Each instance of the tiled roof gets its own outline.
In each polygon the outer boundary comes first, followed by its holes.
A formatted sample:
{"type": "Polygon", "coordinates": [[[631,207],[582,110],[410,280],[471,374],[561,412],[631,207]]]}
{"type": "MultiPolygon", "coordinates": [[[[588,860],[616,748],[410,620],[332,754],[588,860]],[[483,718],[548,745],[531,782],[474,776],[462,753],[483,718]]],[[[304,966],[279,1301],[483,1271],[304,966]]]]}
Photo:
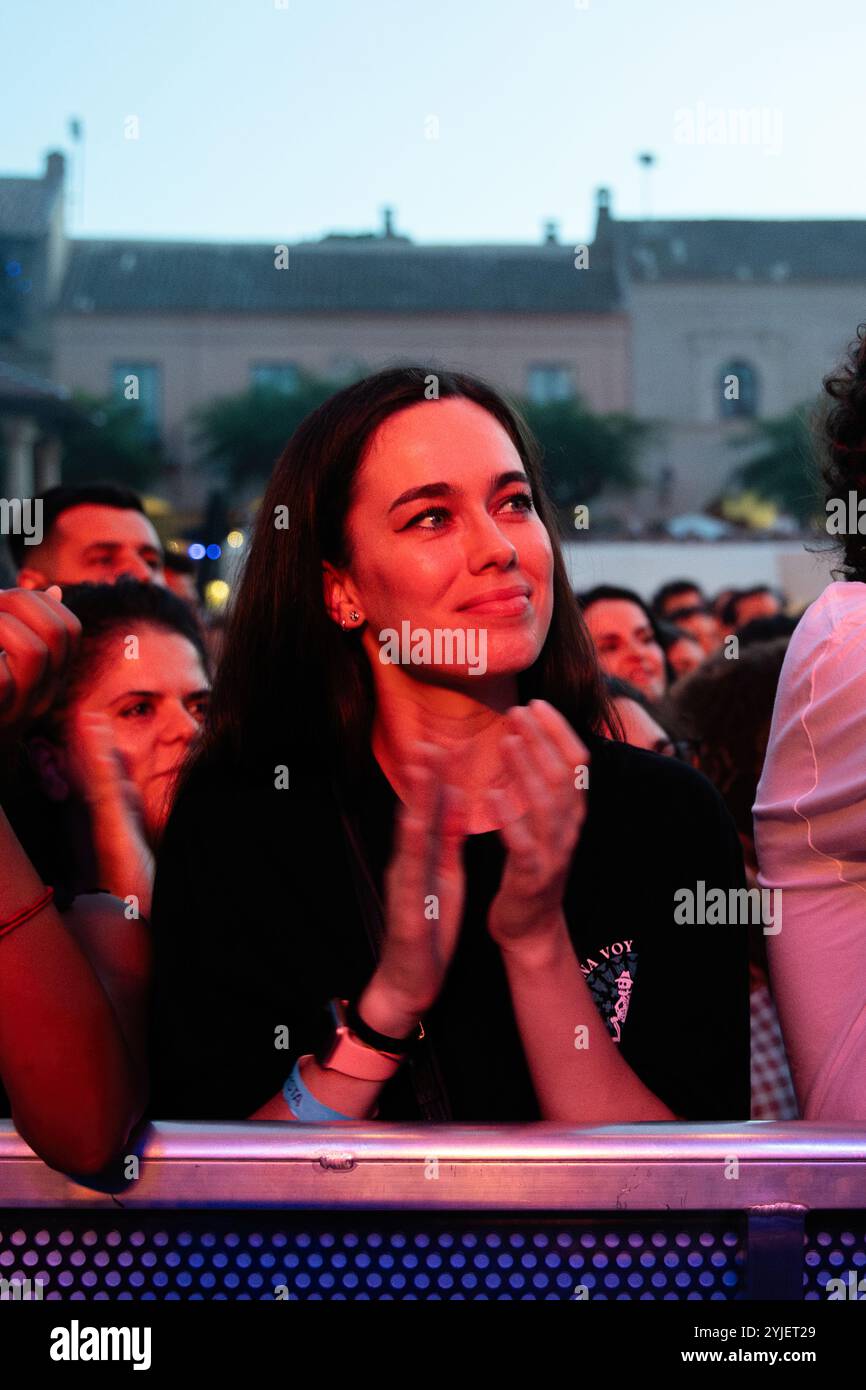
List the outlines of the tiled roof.
{"type": "Polygon", "coordinates": [[[464,312],[607,313],[621,308],[617,280],[610,268],[575,269],[573,248],[567,245],[511,246],[420,246],[395,238],[339,238],[289,247],[288,269],[276,270],[274,245],[105,241],[74,241],[59,308],[65,313],[195,312],[464,312]]]}
{"type": "Polygon", "coordinates": [[[612,222],[608,224],[619,246],[624,271],[637,282],[709,280],[774,283],[837,280],[866,280],[866,220],[777,220],[699,220],[612,222]]]}

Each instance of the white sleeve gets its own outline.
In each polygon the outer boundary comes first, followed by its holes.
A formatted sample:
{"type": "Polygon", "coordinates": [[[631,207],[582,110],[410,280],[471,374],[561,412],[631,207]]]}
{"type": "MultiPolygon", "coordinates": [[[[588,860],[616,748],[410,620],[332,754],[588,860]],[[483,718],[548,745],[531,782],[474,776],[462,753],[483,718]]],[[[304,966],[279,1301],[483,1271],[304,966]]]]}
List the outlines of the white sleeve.
{"type": "Polygon", "coordinates": [[[760,886],[781,889],[781,931],[767,937],[772,983],[802,1114],[807,1119],[866,1120],[866,584],[832,584],[807,612],[792,638],[781,674],[766,759],[753,811],[760,886]]]}

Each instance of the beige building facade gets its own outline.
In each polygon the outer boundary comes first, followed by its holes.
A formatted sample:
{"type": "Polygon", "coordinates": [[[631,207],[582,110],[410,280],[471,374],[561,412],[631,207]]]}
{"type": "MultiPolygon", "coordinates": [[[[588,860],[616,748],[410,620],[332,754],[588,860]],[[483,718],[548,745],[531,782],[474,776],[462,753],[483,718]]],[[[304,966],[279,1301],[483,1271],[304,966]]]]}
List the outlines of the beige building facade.
{"type": "Polygon", "coordinates": [[[195,414],[213,401],[265,382],[288,390],[302,371],[336,381],[404,360],[475,371],[517,398],[548,402],[578,395],[596,412],[627,411],[657,427],[641,461],[646,485],[627,499],[600,499],[602,506],[637,524],[700,509],[729,488],[731,473],[748,455],[731,447],[761,422],[818,399],[822,379],[838,362],[866,314],[866,221],[617,221],[606,189],[598,190],[594,238],[587,249],[563,244],[551,223],[539,244],[422,246],[395,232],[390,212],[378,234],[336,235],[292,246],[67,239],[62,226],[64,157],[53,151],[40,178],[0,178],[0,251],[7,273],[0,281],[0,370],[49,377],[60,390],[106,398],[134,377],[142,410],[173,465],[159,490],[181,507],[196,507],[210,481],[199,466],[195,414]]]}
{"type": "Polygon", "coordinates": [[[733,470],[751,455],[731,445],[753,433],[757,421],[773,420],[820,401],[823,378],[837,366],[866,316],[866,221],[765,221],[725,220],[616,223],[602,200],[595,242],[610,248],[628,289],[627,301],[632,340],[632,409],[640,419],[659,422],[658,436],[646,451],[643,465],[651,485],[632,504],[641,517],[696,511],[725,490],[733,470]]]}
{"type": "MultiPolygon", "coordinates": [[[[753,418],[775,418],[820,398],[822,378],[842,359],[860,321],[866,320],[866,276],[843,283],[721,284],[714,282],[634,285],[629,307],[633,342],[633,409],[642,418],[662,421],[661,438],[647,449],[644,469],[656,479],[666,467],[673,475],[666,506],[674,513],[695,511],[721,490],[732,469],[750,455],[733,445],[749,433],[753,418]],[[754,403],[744,414],[725,415],[725,379],[741,375],[744,364],[753,372],[754,403]]],[[[652,506],[651,492],[638,500],[638,506],[652,506]]]]}
{"type": "Polygon", "coordinates": [[[204,484],[196,468],[195,413],[215,399],[247,391],[260,369],[296,368],[318,376],[339,378],[347,369],[371,371],[402,360],[475,372],[520,398],[549,371],[557,373],[597,411],[626,411],[633,391],[629,373],[629,326],[625,314],[571,315],[496,313],[305,314],[286,315],[229,313],[139,314],[60,313],[54,322],[55,376],[73,389],[99,396],[108,394],[125,371],[148,366],[156,372],[159,424],[170,456],[182,465],[174,499],[180,506],[195,503],[204,484]]]}

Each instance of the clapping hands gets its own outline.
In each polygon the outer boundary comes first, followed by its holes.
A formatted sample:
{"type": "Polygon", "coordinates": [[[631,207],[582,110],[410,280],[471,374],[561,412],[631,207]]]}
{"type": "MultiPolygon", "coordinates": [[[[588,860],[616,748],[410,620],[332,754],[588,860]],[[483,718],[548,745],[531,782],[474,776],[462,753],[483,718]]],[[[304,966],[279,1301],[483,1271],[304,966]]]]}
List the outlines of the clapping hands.
{"type": "Polygon", "coordinates": [[[533,699],[528,706],[514,706],[507,714],[510,732],[503,739],[503,752],[513,773],[515,789],[526,809],[518,818],[509,819],[509,800],[501,790],[490,790],[487,795],[491,810],[506,821],[499,830],[508,852],[501,883],[488,915],[488,928],[501,949],[516,947],[548,931],[560,912],[569,869],[587,813],[588,751],[565,718],[548,702],[533,699]]]}

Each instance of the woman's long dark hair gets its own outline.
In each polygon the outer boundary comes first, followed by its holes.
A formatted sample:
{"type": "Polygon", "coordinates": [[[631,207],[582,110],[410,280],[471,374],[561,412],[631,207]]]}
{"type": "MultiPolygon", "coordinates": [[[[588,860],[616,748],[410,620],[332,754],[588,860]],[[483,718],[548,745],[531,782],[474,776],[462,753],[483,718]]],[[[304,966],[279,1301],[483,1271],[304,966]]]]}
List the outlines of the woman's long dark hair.
{"type": "Polygon", "coordinates": [[[352,563],[346,522],[358,470],[374,432],[393,414],[429,399],[433,381],[439,398],[468,398],[499,420],[517,449],[531,484],[536,510],[548,532],[553,552],[553,612],[549,632],[536,663],[518,677],[520,701],[543,697],[561,711],[579,733],[601,732],[610,716],[593,646],[570,587],[558,539],[556,516],[543,487],[539,448],[522,419],[493,388],[471,375],[419,366],[386,368],[339,391],[302,421],[278,460],[259,511],[248,560],[232,606],[205,737],[192,761],[215,758],[249,769],[282,765],[349,784],[369,752],[374,714],[373,678],[358,634],[341,630],[325,610],[322,564],[325,559],[339,569],[352,563]]]}

